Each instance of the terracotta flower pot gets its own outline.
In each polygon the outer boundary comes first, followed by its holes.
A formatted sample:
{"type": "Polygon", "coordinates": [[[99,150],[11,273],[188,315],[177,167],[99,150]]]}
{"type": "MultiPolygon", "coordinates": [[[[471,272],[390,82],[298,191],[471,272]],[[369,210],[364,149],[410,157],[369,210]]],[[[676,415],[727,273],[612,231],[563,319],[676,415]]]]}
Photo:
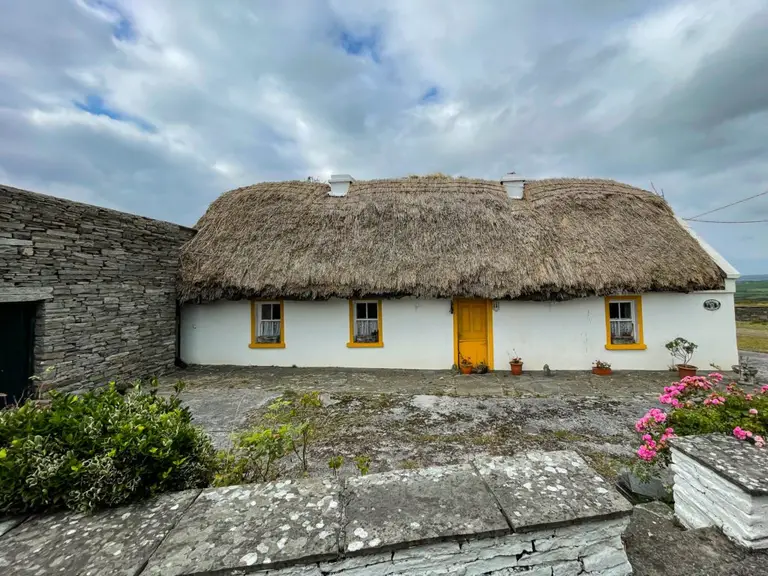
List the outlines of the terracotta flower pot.
{"type": "Polygon", "coordinates": [[[471,374],[473,369],[473,365],[466,365],[460,364],[459,367],[461,374],[471,374]]]}
{"type": "Polygon", "coordinates": [[[677,365],[678,373],[678,377],[683,378],[689,376],[696,376],[697,370],[697,366],[687,365],[677,365]]]}
{"type": "Polygon", "coordinates": [[[611,375],[612,373],[612,369],[610,368],[592,367],[592,373],[596,375],[603,376],[611,375]]]}
{"type": "Polygon", "coordinates": [[[510,366],[512,375],[521,375],[522,373],[523,364],[522,362],[518,363],[516,363],[510,362],[510,366]]]}

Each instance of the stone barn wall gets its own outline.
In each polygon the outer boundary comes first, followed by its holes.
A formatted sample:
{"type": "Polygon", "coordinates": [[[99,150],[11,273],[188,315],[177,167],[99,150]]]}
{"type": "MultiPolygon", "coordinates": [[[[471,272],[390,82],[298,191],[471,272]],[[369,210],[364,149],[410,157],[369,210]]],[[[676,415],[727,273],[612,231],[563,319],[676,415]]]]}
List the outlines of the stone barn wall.
{"type": "Polygon", "coordinates": [[[47,385],[63,389],[85,388],[114,379],[125,380],[162,373],[173,366],[176,355],[176,301],[175,284],[180,246],[194,235],[194,230],[174,224],[12,188],[0,185],[0,301],[34,301],[38,302],[35,329],[34,363],[36,375],[43,375],[47,385]]]}
{"type": "Polygon", "coordinates": [[[754,322],[768,322],[768,306],[740,306],[737,304],[735,308],[735,316],[737,321],[754,322]]]}

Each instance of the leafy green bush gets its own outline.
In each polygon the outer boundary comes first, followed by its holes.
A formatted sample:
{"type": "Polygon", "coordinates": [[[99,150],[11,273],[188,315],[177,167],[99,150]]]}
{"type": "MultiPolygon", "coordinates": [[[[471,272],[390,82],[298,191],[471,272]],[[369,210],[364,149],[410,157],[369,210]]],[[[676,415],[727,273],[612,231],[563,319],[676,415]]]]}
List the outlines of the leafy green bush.
{"type": "Polygon", "coordinates": [[[288,392],[277,399],[269,406],[263,418],[264,423],[236,435],[232,449],[218,453],[219,464],[214,482],[216,486],[272,481],[286,474],[286,457],[293,455],[303,474],[308,472],[308,451],[317,429],[325,414],[318,392],[310,392],[299,396],[288,392]]]}
{"type": "Polygon", "coordinates": [[[177,384],[176,394],[169,398],[158,396],[155,388],[146,394],[139,384],[123,396],[112,383],[107,387],[80,395],[51,392],[49,406],[34,402],[0,411],[0,513],[16,513],[58,508],[84,510],[116,506],[162,492],[207,486],[212,478],[215,465],[214,451],[209,438],[198,428],[192,425],[189,409],[181,407],[178,395],[182,386],[177,384]]]}

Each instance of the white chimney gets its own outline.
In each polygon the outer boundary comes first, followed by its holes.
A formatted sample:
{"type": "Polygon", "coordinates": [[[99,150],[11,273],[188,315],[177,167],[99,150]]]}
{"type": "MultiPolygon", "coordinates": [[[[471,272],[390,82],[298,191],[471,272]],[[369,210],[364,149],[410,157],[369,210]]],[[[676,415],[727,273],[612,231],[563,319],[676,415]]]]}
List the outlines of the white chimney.
{"type": "Polygon", "coordinates": [[[331,189],[328,195],[339,197],[346,196],[350,186],[354,179],[350,174],[332,174],[329,181],[331,189]]]}
{"type": "Polygon", "coordinates": [[[513,199],[522,199],[524,190],[525,178],[513,172],[509,172],[501,180],[501,184],[503,185],[508,196],[513,199]]]}

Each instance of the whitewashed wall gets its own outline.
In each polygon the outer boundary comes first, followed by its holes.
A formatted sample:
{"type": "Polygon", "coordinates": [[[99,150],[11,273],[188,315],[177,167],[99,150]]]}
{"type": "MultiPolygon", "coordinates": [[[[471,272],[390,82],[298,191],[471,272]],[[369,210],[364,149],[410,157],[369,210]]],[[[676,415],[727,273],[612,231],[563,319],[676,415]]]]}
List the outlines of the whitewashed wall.
{"type": "Polygon", "coordinates": [[[396,299],[383,301],[383,332],[384,346],[380,348],[348,348],[349,334],[349,309],[347,300],[335,299],[327,301],[284,301],[285,348],[261,349],[250,349],[250,306],[248,301],[222,301],[201,305],[186,305],[182,308],[181,325],[181,357],[185,362],[195,364],[214,364],[321,367],[397,368],[448,369],[453,363],[453,322],[449,300],[396,299]]]}
{"type": "MultiPolygon", "coordinates": [[[[349,332],[348,301],[335,299],[327,301],[284,301],[286,348],[250,350],[250,309],[248,301],[224,301],[201,305],[185,305],[181,312],[181,357],[187,363],[279,366],[432,369],[448,369],[454,362],[453,321],[448,300],[395,299],[383,301],[383,322],[384,344],[383,348],[348,348],[349,332]]],[[[686,294],[655,293],[642,295],[645,350],[606,351],[604,298],[590,298],[559,302],[502,301],[494,315],[494,368],[503,371],[513,350],[523,357],[527,370],[541,370],[545,362],[554,370],[588,370],[595,359],[607,360],[615,369],[636,370],[664,370],[673,362],[663,345],[678,335],[699,344],[692,363],[707,371],[711,362],[727,369],[738,361],[733,300],[734,282],[729,279],[727,291],[686,294]],[[703,301],[716,297],[721,303],[721,309],[713,312],[703,309],[703,301]]]]}
{"type": "Polygon", "coordinates": [[[637,370],[664,370],[673,362],[664,344],[679,336],[698,344],[692,363],[704,370],[710,370],[710,363],[714,363],[727,370],[738,361],[733,293],[736,283],[728,279],[725,291],[699,292],[690,294],[660,293],[643,294],[642,299],[644,338],[647,350],[606,350],[605,304],[603,298],[589,298],[558,302],[538,302],[502,301],[494,315],[494,369],[502,369],[508,362],[508,355],[514,350],[524,359],[524,369],[541,370],[546,362],[552,369],[575,370],[588,370],[595,359],[608,361],[614,369],[637,370]],[[721,308],[716,311],[706,311],[702,303],[709,298],[720,300],[721,308]]]}

